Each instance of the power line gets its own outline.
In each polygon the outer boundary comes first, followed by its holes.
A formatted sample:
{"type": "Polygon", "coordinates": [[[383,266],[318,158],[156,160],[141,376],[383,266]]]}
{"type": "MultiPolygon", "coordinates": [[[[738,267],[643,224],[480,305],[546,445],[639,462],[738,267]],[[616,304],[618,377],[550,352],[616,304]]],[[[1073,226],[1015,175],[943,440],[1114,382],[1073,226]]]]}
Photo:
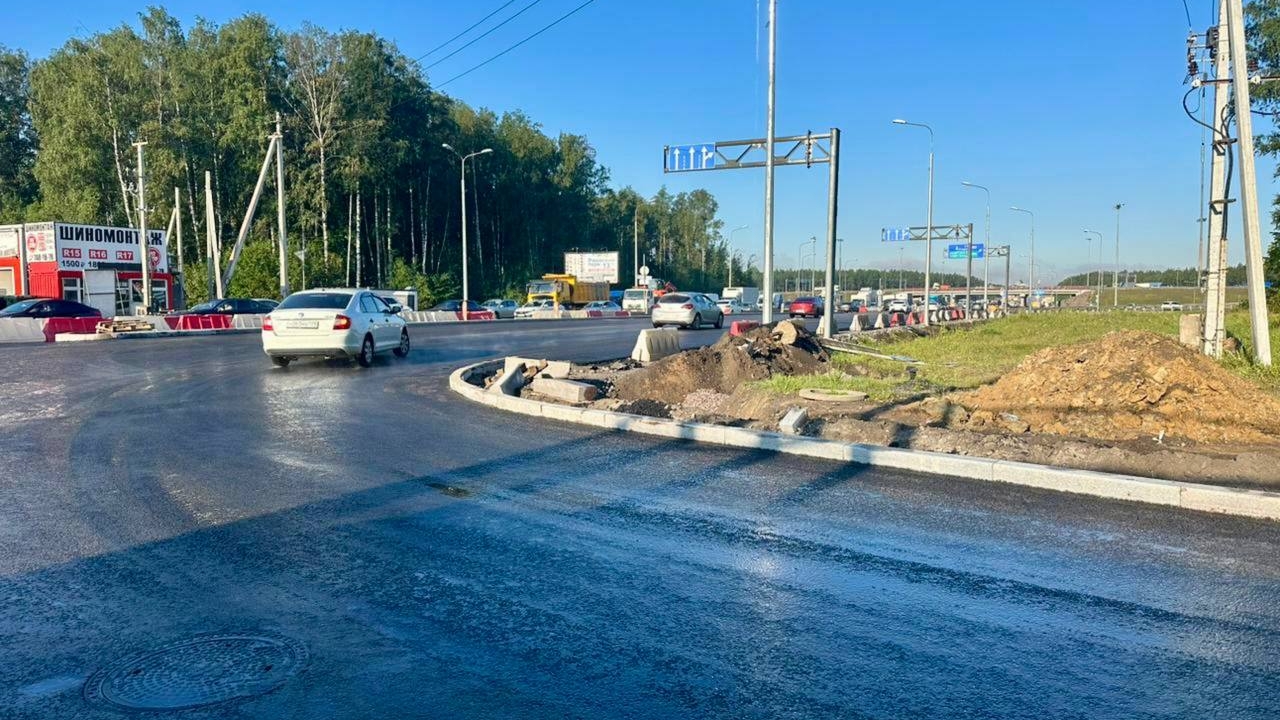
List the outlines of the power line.
{"type": "Polygon", "coordinates": [[[438,88],[445,86],[463,77],[512,51],[575,14],[595,0],[587,0],[580,5],[576,7],[549,24],[497,54],[436,86],[438,88]]]}
{"type": "Polygon", "coordinates": [[[1182,0],[1182,4],[1183,4],[1189,29],[1193,27],[1193,23],[1191,17],[1187,0],[1182,0]]]}
{"type": "Polygon", "coordinates": [[[416,58],[416,60],[421,60],[433,54],[466,34],[515,2],[515,0],[509,0],[485,16],[475,23],[444,42],[416,58]]]}
{"type": "Polygon", "coordinates": [[[426,66],[424,70],[429,69],[447,60],[502,27],[539,3],[542,0],[534,0],[515,13],[493,27],[469,41],[445,56],[426,66]]]}

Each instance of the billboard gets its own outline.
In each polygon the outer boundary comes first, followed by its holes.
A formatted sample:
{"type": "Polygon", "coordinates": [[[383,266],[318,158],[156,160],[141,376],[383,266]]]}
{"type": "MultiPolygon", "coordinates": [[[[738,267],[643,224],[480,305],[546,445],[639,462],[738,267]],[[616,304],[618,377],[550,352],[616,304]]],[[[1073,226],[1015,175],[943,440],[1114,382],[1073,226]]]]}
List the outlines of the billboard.
{"type": "MultiPolygon", "coordinates": [[[[133,228],[120,228],[63,223],[39,223],[25,226],[27,258],[28,263],[57,262],[60,270],[95,270],[102,269],[135,270],[140,267],[139,241],[140,231],[133,228]]],[[[148,230],[151,268],[157,272],[168,272],[167,242],[166,231],[148,230]]]]}
{"type": "Polygon", "coordinates": [[[573,275],[586,282],[607,282],[616,285],[619,281],[619,252],[565,252],[565,273],[573,275]]]}
{"type": "Polygon", "coordinates": [[[7,257],[20,257],[20,250],[22,239],[22,227],[19,225],[8,226],[0,227],[0,258],[7,257]]]}

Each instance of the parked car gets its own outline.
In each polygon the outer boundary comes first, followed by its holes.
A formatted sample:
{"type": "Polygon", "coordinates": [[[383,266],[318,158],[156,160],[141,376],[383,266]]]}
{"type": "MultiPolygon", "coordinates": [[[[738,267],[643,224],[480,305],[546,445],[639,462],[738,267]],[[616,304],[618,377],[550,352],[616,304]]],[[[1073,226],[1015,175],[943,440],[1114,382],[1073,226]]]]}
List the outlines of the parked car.
{"type": "Polygon", "coordinates": [[[792,301],[788,309],[788,313],[792,318],[799,317],[821,317],[824,309],[822,299],[817,297],[799,297],[792,301]]]}
{"type": "Polygon", "coordinates": [[[493,311],[496,319],[509,319],[514,318],[519,305],[515,300],[507,299],[490,299],[481,304],[481,307],[493,311]]]}
{"type": "Polygon", "coordinates": [[[33,299],[34,296],[24,295],[6,295],[4,296],[0,296],[0,309],[3,309],[17,302],[24,300],[33,299]]]}
{"type": "Polygon", "coordinates": [[[613,312],[622,312],[622,306],[611,300],[609,301],[593,301],[584,306],[584,309],[590,311],[613,312]]]}
{"type": "MultiPolygon", "coordinates": [[[[458,299],[454,299],[444,301],[431,308],[431,311],[438,312],[461,312],[463,307],[463,302],[458,299]]],[[[466,305],[468,313],[474,313],[483,312],[488,310],[472,300],[468,300],[466,305]]]]}
{"type": "Polygon", "coordinates": [[[326,289],[301,291],[290,295],[264,318],[262,329],[263,350],[277,367],[287,367],[292,361],[301,357],[348,358],[365,367],[371,366],[375,354],[390,351],[398,357],[406,357],[410,351],[410,339],[405,320],[387,302],[370,291],[357,289],[326,289]]]}
{"type": "Polygon", "coordinates": [[[170,314],[179,315],[211,315],[266,314],[274,310],[279,303],[273,300],[254,298],[218,298],[191,307],[183,311],[177,311],[170,314]]]}
{"type": "Polygon", "coordinates": [[[101,313],[98,309],[76,302],[57,299],[43,298],[27,298],[13,303],[0,310],[0,317],[15,318],[101,318],[101,313]]]}
{"type": "Polygon", "coordinates": [[[1183,310],[1182,304],[1176,301],[1170,300],[1166,300],[1161,304],[1160,309],[1163,311],[1177,311],[1179,312],[1183,310]]]}
{"type": "Polygon", "coordinates": [[[515,312],[514,317],[518,319],[528,319],[534,317],[535,312],[555,310],[555,302],[549,299],[545,299],[529,302],[519,307],[515,312]]]}
{"type": "Polygon", "coordinates": [[[717,328],[723,327],[724,314],[718,306],[703,293],[669,293],[662,296],[654,308],[652,314],[652,323],[655,328],[667,325],[673,325],[698,330],[708,323],[717,328]]]}

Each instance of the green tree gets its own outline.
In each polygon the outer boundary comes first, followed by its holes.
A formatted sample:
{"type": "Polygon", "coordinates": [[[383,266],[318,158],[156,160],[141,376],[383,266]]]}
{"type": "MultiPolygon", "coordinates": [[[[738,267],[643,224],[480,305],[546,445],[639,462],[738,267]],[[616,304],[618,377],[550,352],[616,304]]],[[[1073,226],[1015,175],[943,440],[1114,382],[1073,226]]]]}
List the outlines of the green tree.
{"type": "Polygon", "coordinates": [[[36,137],[28,107],[30,92],[30,64],[26,55],[17,51],[11,51],[0,44],[0,222],[19,220],[27,206],[36,199],[37,186],[33,170],[37,146],[36,137]]]}

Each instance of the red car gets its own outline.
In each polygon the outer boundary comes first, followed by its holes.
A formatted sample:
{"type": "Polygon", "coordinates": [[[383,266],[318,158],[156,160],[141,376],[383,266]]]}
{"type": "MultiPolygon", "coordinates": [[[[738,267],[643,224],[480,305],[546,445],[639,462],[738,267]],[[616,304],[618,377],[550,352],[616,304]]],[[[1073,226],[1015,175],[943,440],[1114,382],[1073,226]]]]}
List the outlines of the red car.
{"type": "Polygon", "coordinates": [[[790,317],[812,317],[817,318],[823,316],[823,303],[821,298],[813,297],[800,297],[791,302],[788,310],[790,317]]]}

